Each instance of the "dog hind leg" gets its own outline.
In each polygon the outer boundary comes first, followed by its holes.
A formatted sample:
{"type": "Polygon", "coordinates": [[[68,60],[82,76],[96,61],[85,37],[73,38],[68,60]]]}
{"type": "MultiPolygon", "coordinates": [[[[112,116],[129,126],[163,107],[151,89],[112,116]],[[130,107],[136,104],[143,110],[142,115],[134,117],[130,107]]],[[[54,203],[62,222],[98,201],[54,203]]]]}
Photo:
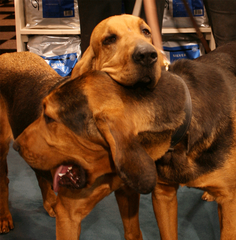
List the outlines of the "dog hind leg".
{"type": "Polygon", "coordinates": [[[11,130],[6,113],[6,108],[3,103],[0,106],[0,233],[6,233],[10,231],[10,230],[14,228],[11,214],[9,210],[8,201],[8,197],[9,193],[8,188],[9,180],[7,176],[8,172],[7,161],[7,156],[9,149],[9,145],[12,138],[12,134],[11,130]]]}
{"type": "Polygon", "coordinates": [[[235,198],[230,200],[222,202],[223,203],[218,203],[218,211],[220,224],[221,232],[221,240],[232,240],[236,239],[236,231],[235,227],[236,221],[236,212],[235,208],[236,204],[236,200],[235,198]]]}

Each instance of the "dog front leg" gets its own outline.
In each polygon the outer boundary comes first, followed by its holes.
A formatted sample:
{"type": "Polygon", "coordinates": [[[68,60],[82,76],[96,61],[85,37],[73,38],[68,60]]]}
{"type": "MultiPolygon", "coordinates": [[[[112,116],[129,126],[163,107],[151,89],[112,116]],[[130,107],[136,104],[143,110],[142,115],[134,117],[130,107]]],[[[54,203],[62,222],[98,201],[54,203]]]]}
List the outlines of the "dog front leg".
{"type": "Polygon", "coordinates": [[[120,213],[122,218],[124,228],[125,238],[127,240],[143,240],[142,235],[139,224],[139,207],[140,195],[135,191],[129,187],[125,185],[125,186],[121,188],[116,191],[115,192],[116,199],[118,204],[120,213]]]}
{"type": "Polygon", "coordinates": [[[178,205],[177,200],[177,194],[178,184],[174,184],[170,185],[163,183],[158,182],[152,194],[152,199],[155,216],[157,221],[160,232],[161,238],[163,240],[177,240],[178,238],[177,223],[177,209],[178,205]]]}
{"type": "MultiPolygon", "coordinates": [[[[57,199],[56,208],[55,206],[56,214],[56,239],[59,240],[78,240],[80,235],[81,228],[80,223],[81,225],[82,218],[81,214],[75,210],[77,210],[81,199],[72,199],[74,198],[70,196],[73,195],[74,190],[71,191],[67,189],[64,189],[59,191],[57,199]]],[[[81,205],[81,207],[87,207],[82,205],[81,205]]]]}
{"type": "Polygon", "coordinates": [[[72,190],[62,187],[59,190],[57,198],[57,203],[55,208],[56,214],[56,234],[57,240],[78,240],[80,236],[81,228],[81,221],[88,215],[98,202],[108,195],[122,186],[123,184],[122,180],[115,174],[108,174],[101,177],[99,177],[91,187],[87,187],[79,190],[72,190]]]}
{"type": "Polygon", "coordinates": [[[40,189],[42,194],[43,202],[44,209],[48,212],[49,216],[54,217],[56,216],[54,209],[54,207],[56,203],[56,196],[53,190],[52,189],[50,182],[48,181],[44,178],[38,174],[36,172],[36,175],[40,189]]]}

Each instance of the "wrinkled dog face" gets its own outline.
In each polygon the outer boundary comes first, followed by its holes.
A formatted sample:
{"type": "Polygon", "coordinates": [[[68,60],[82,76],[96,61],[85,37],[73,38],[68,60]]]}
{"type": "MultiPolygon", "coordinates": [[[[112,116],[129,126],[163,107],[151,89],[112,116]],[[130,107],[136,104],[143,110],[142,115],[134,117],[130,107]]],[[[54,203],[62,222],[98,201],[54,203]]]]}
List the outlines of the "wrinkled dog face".
{"type": "Polygon", "coordinates": [[[134,128],[133,117],[130,113],[126,116],[122,109],[124,109],[124,104],[116,92],[120,86],[110,79],[107,74],[100,72],[84,74],[80,79],[76,79],[68,82],[54,91],[45,98],[43,102],[43,111],[40,117],[26,129],[16,140],[14,144],[15,148],[27,162],[33,168],[44,170],[51,170],[63,165],[76,165],[85,170],[87,178],[87,183],[91,185],[96,178],[104,174],[116,171],[119,175],[127,184],[141,193],[147,193],[153,190],[156,183],[156,175],[155,164],[151,158],[137,141],[134,135],[134,128]],[[118,86],[114,89],[114,83],[118,86]]]}
{"type": "Polygon", "coordinates": [[[90,45],[84,54],[82,58],[77,64],[72,74],[72,78],[76,77],[89,70],[100,70],[108,73],[111,78],[125,86],[132,86],[138,83],[145,84],[151,88],[155,86],[160,77],[161,71],[161,67],[163,64],[163,57],[159,50],[155,49],[152,43],[151,31],[148,25],[140,18],[130,15],[121,15],[117,16],[114,16],[104,20],[96,26],[91,36],[90,45]]]}

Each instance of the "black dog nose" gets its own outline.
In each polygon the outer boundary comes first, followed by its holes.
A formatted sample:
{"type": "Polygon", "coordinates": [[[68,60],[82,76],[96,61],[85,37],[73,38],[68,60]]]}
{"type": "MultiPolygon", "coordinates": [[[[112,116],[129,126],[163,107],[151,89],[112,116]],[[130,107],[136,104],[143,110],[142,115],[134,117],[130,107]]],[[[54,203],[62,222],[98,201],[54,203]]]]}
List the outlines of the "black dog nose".
{"type": "Polygon", "coordinates": [[[145,43],[141,43],[143,44],[138,44],[134,50],[132,57],[135,63],[140,64],[143,66],[147,67],[150,66],[156,62],[157,62],[157,53],[155,49],[152,45],[145,43]]]}
{"type": "Polygon", "coordinates": [[[20,146],[16,141],[13,143],[13,147],[15,151],[19,152],[20,150],[20,146]]]}

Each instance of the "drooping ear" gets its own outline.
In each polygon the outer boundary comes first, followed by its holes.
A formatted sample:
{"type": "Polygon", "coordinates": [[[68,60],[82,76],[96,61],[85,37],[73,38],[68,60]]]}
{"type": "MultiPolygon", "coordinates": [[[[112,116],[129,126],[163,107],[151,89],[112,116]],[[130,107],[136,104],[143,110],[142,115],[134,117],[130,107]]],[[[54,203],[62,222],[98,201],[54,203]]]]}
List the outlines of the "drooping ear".
{"type": "Polygon", "coordinates": [[[73,79],[81,75],[85,72],[90,71],[88,70],[93,70],[93,66],[95,55],[93,50],[91,46],[89,46],[84,53],[82,57],[75,66],[72,71],[71,78],[73,79]]]}
{"type": "Polygon", "coordinates": [[[164,52],[159,50],[158,48],[157,50],[158,54],[157,67],[156,80],[157,80],[155,85],[156,85],[161,76],[161,69],[162,67],[167,65],[168,63],[168,61],[165,55],[164,56],[164,52]]]}
{"type": "Polygon", "coordinates": [[[154,188],[156,184],[156,180],[157,176],[155,164],[153,160],[146,152],[131,132],[119,117],[119,121],[110,119],[106,116],[101,116],[103,115],[99,114],[95,117],[96,121],[96,124],[100,132],[108,143],[109,144],[115,166],[118,174],[125,183],[138,192],[142,194],[146,194],[151,192],[154,188]]]}

